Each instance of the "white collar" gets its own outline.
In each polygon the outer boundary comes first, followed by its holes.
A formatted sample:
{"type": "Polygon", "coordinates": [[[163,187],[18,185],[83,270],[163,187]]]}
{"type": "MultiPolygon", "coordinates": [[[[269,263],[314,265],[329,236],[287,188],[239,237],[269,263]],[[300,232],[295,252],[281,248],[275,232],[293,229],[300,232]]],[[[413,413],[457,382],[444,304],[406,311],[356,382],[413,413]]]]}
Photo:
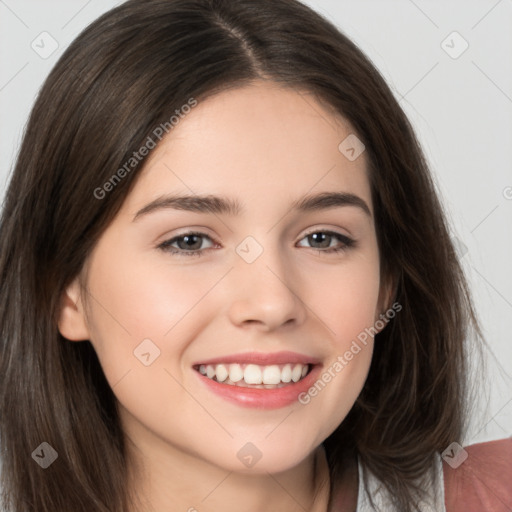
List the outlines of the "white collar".
{"type": "MultiPolygon", "coordinates": [[[[369,497],[365,489],[363,478],[363,469],[358,458],[358,469],[359,479],[357,505],[356,512],[373,512],[377,510],[384,512],[390,512],[394,510],[392,504],[389,494],[379,480],[369,471],[367,472],[368,476],[368,485],[370,494],[376,507],[372,507],[369,497]]],[[[418,504],[420,512],[446,512],[445,503],[442,458],[437,452],[435,455],[435,469],[438,485],[434,487],[432,475],[427,474],[421,488],[428,490],[427,501],[423,501],[418,504]]]]}

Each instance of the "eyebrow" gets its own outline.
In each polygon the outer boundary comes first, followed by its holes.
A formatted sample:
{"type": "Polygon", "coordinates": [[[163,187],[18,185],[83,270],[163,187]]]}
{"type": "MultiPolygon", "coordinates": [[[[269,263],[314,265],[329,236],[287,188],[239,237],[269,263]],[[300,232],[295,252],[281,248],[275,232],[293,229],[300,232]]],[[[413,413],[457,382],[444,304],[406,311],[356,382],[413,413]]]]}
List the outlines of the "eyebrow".
{"type": "MultiPolygon", "coordinates": [[[[182,210],[199,213],[223,214],[233,216],[240,215],[244,210],[242,204],[234,199],[211,195],[165,195],[157,198],[138,211],[135,215],[133,221],[153,212],[164,209],[182,210]]],[[[360,209],[371,218],[371,212],[366,202],[360,197],[352,193],[340,192],[324,192],[305,196],[291,203],[291,211],[309,212],[340,207],[352,206],[360,209]]]]}

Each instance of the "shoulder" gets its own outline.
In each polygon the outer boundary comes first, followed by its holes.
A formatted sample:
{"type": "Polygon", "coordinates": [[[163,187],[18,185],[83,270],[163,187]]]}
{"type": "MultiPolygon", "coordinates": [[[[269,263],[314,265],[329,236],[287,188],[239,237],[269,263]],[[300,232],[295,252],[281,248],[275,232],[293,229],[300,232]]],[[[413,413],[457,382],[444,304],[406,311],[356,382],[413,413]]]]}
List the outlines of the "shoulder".
{"type": "Polygon", "coordinates": [[[512,437],[509,438],[475,444],[458,451],[456,446],[448,451],[443,452],[443,476],[444,480],[446,512],[510,512],[512,508],[512,437]]]}

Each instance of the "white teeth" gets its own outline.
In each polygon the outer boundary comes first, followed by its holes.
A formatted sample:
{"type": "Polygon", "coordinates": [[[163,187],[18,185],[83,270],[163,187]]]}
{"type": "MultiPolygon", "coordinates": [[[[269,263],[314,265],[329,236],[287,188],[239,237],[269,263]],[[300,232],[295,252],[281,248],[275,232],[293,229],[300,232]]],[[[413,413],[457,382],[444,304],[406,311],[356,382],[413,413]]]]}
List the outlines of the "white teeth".
{"type": "Polygon", "coordinates": [[[287,383],[291,382],[292,374],[291,364],[286,364],[283,369],[281,373],[281,378],[282,382],[287,383]]]}
{"type": "Polygon", "coordinates": [[[219,382],[222,382],[226,380],[228,376],[228,370],[227,370],[225,365],[221,364],[220,364],[216,366],[215,373],[216,377],[219,382]]]}
{"type": "Polygon", "coordinates": [[[273,365],[271,366],[266,366],[263,371],[262,380],[263,384],[279,384],[281,381],[281,372],[278,365],[273,365]]]}
{"type": "Polygon", "coordinates": [[[293,369],[292,372],[292,379],[294,382],[298,382],[300,380],[302,373],[302,365],[298,364],[296,364],[293,369]]]}
{"type": "Polygon", "coordinates": [[[226,384],[243,386],[250,385],[258,387],[270,387],[275,386],[279,387],[292,382],[297,382],[306,376],[311,365],[303,364],[291,364],[262,366],[254,364],[243,365],[235,363],[233,364],[200,365],[198,369],[201,374],[211,379],[215,379],[226,384]]]}
{"type": "Polygon", "coordinates": [[[244,373],[244,381],[248,384],[262,384],[262,374],[261,370],[259,366],[252,364],[246,366],[244,373]]]}
{"type": "Polygon", "coordinates": [[[240,365],[238,364],[232,364],[230,365],[229,366],[229,379],[235,383],[243,379],[244,375],[244,373],[240,365]]]}

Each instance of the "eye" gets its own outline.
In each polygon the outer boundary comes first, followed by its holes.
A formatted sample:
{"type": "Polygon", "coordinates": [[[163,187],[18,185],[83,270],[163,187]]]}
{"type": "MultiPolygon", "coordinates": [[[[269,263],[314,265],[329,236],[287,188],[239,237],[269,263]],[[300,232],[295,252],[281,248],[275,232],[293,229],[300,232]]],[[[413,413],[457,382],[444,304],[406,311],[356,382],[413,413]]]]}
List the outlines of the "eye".
{"type": "Polygon", "coordinates": [[[350,248],[355,246],[355,241],[345,235],[331,231],[317,230],[306,235],[302,240],[306,240],[310,243],[318,244],[322,247],[311,247],[321,253],[337,253],[348,250],[350,248]],[[331,246],[331,242],[336,239],[342,244],[337,246],[331,246]]]}
{"type": "Polygon", "coordinates": [[[202,256],[205,250],[200,248],[202,245],[202,240],[206,238],[212,240],[208,235],[200,232],[189,232],[165,241],[158,246],[158,248],[163,250],[172,254],[188,256],[202,256]],[[178,247],[173,247],[174,243],[178,245],[178,247]]]}

